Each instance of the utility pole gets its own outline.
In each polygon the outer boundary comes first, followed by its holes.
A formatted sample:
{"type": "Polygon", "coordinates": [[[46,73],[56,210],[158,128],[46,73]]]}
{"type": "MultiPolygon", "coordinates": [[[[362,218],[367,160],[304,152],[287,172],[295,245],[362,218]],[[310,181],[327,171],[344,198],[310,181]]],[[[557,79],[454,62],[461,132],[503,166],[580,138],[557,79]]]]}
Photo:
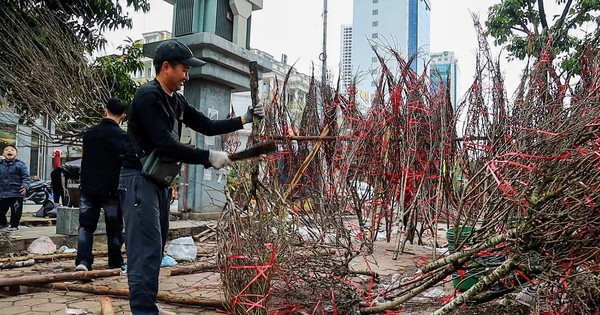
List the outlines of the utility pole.
{"type": "Polygon", "coordinates": [[[327,32],[327,0],[324,0],[323,15],[323,32],[322,53],[320,54],[320,58],[322,62],[322,84],[323,88],[326,84],[327,80],[327,54],[326,50],[327,32]]]}

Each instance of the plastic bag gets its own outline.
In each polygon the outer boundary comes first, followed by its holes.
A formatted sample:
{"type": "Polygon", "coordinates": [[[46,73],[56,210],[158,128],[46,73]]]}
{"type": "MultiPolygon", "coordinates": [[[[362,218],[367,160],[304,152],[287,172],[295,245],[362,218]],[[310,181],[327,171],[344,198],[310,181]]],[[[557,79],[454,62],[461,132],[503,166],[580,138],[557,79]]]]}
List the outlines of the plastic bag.
{"type": "Polygon", "coordinates": [[[177,265],[177,261],[171,257],[167,255],[165,255],[162,259],[161,263],[161,267],[169,267],[177,265]]]}
{"type": "Polygon", "coordinates": [[[47,236],[40,236],[29,245],[27,251],[33,254],[48,254],[52,253],[57,250],[56,249],[56,244],[54,243],[53,242],[51,238],[47,236]]]}
{"type": "Polygon", "coordinates": [[[57,253],[76,253],[77,251],[77,249],[73,248],[69,248],[68,246],[62,245],[57,251],[57,253]]]}
{"type": "Polygon", "coordinates": [[[197,253],[197,249],[191,236],[187,237],[183,237],[175,239],[171,241],[166,250],[167,254],[172,257],[176,260],[181,260],[192,261],[196,259],[197,253]]]}
{"type": "Polygon", "coordinates": [[[81,309],[67,308],[65,309],[66,315],[77,315],[83,314],[87,313],[83,310],[81,309]]]}

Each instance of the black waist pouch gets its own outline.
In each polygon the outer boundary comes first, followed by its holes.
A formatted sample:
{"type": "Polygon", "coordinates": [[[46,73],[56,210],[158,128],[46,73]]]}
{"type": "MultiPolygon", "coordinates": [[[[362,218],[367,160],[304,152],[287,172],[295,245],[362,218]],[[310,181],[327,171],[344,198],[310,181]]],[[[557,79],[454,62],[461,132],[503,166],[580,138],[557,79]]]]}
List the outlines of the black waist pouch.
{"type": "MultiPolygon", "coordinates": [[[[142,165],[142,174],[162,186],[167,187],[171,186],[174,180],[178,175],[182,167],[182,163],[161,157],[154,149],[150,154],[139,159],[142,165]]],[[[166,115],[172,118],[172,125],[171,136],[175,141],[179,142],[179,122],[176,115],[170,107],[166,108],[163,106],[166,115]]],[[[166,94],[162,93],[165,95],[165,104],[169,103],[169,99],[166,99],[166,94]]],[[[153,80],[154,84],[159,84],[154,81],[153,80]]],[[[137,142],[135,142],[138,148],[137,142]]]]}
{"type": "Polygon", "coordinates": [[[156,152],[156,149],[150,153],[152,154],[140,159],[142,166],[142,174],[164,187],[169,187],[180,171],[182,166],[182,162],[166,162],[161,159],[156,152]]]}

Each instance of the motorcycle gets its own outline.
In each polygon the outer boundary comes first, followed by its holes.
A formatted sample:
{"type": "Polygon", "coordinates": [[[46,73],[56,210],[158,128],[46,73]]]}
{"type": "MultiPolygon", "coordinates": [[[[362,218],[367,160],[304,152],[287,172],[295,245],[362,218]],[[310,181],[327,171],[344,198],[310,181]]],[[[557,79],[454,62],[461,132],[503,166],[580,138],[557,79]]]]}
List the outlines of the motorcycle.
{"type": "Polygon", "coordinates": [[[49,199],[52,192],[51,189],[51,185],[50,181],[46,181],[38,180],[40,181],[35,181],[31,183],[29,189],[26,193],[25,198],[24,196],[24,201],[32,201],[36,204],[42,204],[44,201],[49,199]]]}

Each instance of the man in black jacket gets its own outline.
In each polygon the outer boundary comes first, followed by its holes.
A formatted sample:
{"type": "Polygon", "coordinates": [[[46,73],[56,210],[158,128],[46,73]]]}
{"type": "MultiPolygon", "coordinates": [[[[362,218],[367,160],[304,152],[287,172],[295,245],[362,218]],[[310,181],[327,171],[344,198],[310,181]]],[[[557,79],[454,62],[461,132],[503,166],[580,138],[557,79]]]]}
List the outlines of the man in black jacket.
{"type": "Polygon", "coordinates": [[[55,205],[59,205],[61,200],[64,206],[71,206],[70,202],[66,202],[65,193],[63,186],[64,180],[79,180],[80,176],[80,166],[71,162],[70,163],[64,164],[56,168],[52,171],[50,175],[51,179],[51,183],[53,194],[53,200],[55,205]]]}
{"type": "Polygon", "coordinates": [[[92,254],[93,240],[93,234],[96,230],[101,208],[104,210],[108,248],[108,264],[110,268],[121,268],[123,261],[121,250],[123,243],[123,217],[121,208],[119,204],[118,188],[120,169],[122,165],[122,156],[128,150],[129,144],[126,132],[118,126],[125,117],[125,104],[116,98],[112,98],[107,102],[104,112],[105,117],[99,124],[88,129],[83,136],[83,151],[81,165],[81,177],[80,181],[81,193],[78,236],[78,249],[75,263],[77,271],[91,271],[94,258],[92,254]]]}
{"type": "Polygon", "coordinates": [[[169,199],[167,195],[167,187],[142,174],[142,164],[140,160],[153,152],[163,160],[193,164],[200,164],[218,169],[228,166],[232,163],[226,152],[193,148],[179,143],[179,137],[183,124],[200,133],[211,136],[232,132],[243,128],[243,124],[252,122],[254,115],[265,116],[262,104],[248,110],[243,116],[221,120],[212,120],[188,104],[185,98],[177,92],[189,78],[188,73],[191,67],[203,66],[205,62],[194,57],[190,49],[176,40],[168,40],[158,45],[154,53],[154,64],[156,72],[156,78],[138,89],[133,101],[128,120],[128,134],[136,155],[126,154],[121,173],[119,190],[125,219],[125,238],[127,254],[127,271],[131,312],[135,315],[149,315],[166,314],[155,303],[158,290],[158,276],[169,227],[169,199]]]}

